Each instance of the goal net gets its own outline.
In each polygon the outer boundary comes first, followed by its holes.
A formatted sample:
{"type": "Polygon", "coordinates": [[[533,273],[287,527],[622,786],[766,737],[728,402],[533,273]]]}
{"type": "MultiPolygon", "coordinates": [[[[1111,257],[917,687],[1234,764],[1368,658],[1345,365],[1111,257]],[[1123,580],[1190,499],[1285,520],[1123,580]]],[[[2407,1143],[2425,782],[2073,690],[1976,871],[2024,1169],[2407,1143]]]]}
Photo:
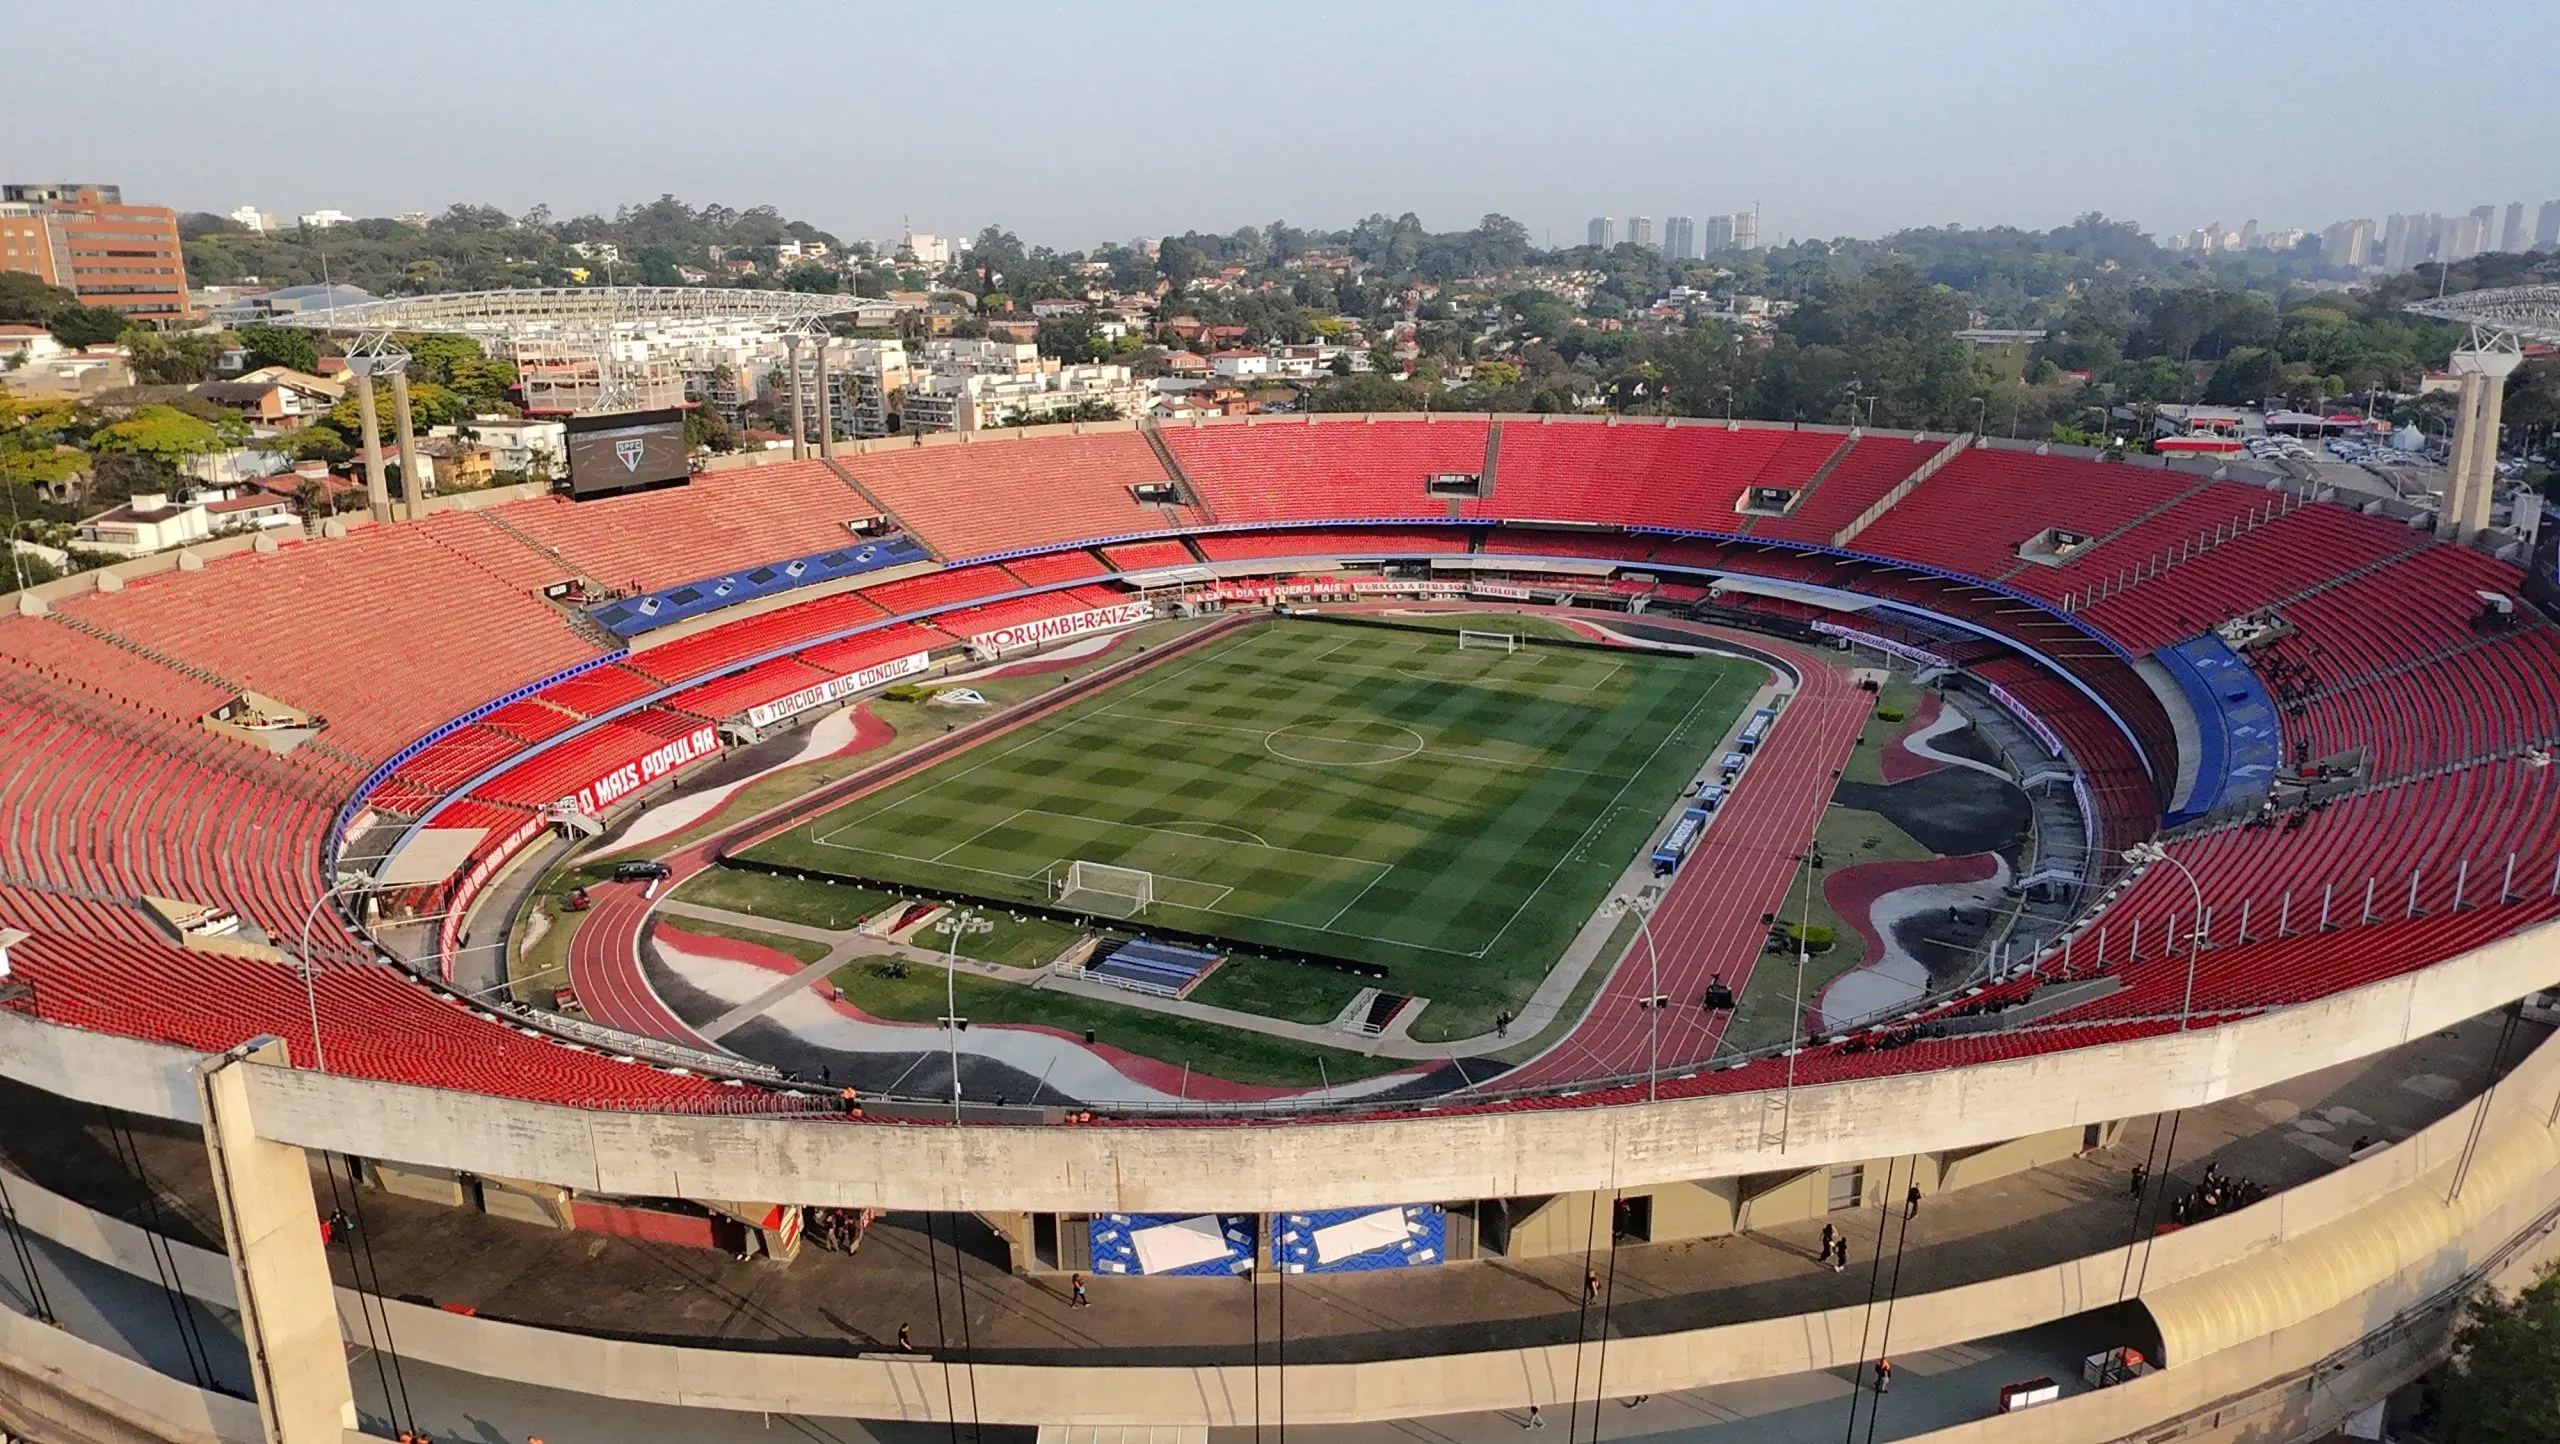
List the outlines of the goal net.
{"type": "Polygon", "coordinates": [[[1059,888],[1058,901],[1062,906],[1103,909],[1100,904],[1113,904],[1108,910],[1120,915],[1134,915],[1155,904],[1155,877],[1151,872],[1141,869],[1103,864],[1084,860],[1071,861],[1059,888]]]}
{"type": "Polygon", "coordinates": [[[1498,650],[1506,653],[1517,652],[1521,640],[1516,634],[1486,631],[1462,630],[1458,634],[1458,645],[1460,650],[1498,650]]]}

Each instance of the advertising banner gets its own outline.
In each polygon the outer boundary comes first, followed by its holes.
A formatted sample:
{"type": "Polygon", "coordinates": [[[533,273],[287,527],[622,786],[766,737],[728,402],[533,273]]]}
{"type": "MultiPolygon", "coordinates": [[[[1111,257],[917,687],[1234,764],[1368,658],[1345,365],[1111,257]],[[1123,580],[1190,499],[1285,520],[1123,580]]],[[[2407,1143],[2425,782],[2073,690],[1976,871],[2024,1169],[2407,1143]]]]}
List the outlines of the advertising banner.
{"type": "Polygon", "coordinates": [[[754,727],[764,728],[813,708],[928,670],[930,653],[921,651],[832,679],[747,710],[746,717],[754,727]]]}
{"type": "Polygon", "coordinates": [[[1088,634],[1133,625],[1153,619],[1153,605],[1139,600],[1025,623],[969,637],[970,646],[991,654],[1067,640],[1088,634]]]}

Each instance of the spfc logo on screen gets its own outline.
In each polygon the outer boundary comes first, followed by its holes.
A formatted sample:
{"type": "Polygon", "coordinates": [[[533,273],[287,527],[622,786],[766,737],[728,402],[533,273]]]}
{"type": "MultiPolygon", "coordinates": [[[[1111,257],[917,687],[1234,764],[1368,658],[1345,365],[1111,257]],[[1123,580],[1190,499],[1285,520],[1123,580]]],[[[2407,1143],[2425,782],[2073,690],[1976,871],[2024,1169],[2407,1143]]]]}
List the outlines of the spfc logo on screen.
{"type": "Polygon", "coordinates": [[[635,473],[643,457],[645,444],[645,439],[623,439],[615,442],[615,455],[626,471],[635,473]]]}

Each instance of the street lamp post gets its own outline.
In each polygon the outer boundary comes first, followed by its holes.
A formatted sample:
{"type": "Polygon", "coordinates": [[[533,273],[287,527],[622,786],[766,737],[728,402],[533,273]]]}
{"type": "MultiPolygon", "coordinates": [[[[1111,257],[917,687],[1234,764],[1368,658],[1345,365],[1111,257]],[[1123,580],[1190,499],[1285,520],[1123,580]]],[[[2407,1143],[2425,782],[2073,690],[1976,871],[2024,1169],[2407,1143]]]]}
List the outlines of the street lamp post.
{"type": "Polygon", "coordinates": [[[994,930],[994,923],[965,908],[953,912],[935,923],[935,930],[944,933],[949,940],[946,962],[946,1014],[942,1021],[947,1033],[954,1117],[958,1118],[962,1098],[960,1069],[957,1060],[957,1037],[962,1021],[956,1010],[956,961],[958,944],[963,936],[983,934],[994,930]]]}
{"type": "Polygon", "coordinates": [[[2190,889],[2194,911],[2191,915],[2187,964],[2179,1026],[2181,1032],[2189,1030],[2201,941],[2201,928],[2204,906],[2200,885],[2192,871],[2157,842],[2142,842],[2125,849],[2123,855],[2128,862],[2140,866],[2164,863],[2175,868],[2186,881],[2190,889]]]}
{"type": "Polygon", "coordinates": [[[1648,1018],[1648,1101],[1658,1101],[1659,1059],[1659,1019],[1664,1001],[1660,988],[1658,952],[1649,932],[1649,906],[1637,897],[1621,894],[1610,899],[1608,910],[1613,917],[1632,915],[1637,919],[1640,938],[1646,949],[1648,960],[1648,989],[1644,1002],[1648,1018]]]}
{"type": "Polygon", "coordinates": [[[335,883],[320,895],[306,912],[301,922],[297,960],[305,989],[312,1043],[313,1065],[317,1071],[326,1072],[326,1067],[316,989],[316,966],[311,947],[312,928],[318,916],[335,897],[371,886],[374,882],[372,875],[359,871],[340,873],[335,883]]]}

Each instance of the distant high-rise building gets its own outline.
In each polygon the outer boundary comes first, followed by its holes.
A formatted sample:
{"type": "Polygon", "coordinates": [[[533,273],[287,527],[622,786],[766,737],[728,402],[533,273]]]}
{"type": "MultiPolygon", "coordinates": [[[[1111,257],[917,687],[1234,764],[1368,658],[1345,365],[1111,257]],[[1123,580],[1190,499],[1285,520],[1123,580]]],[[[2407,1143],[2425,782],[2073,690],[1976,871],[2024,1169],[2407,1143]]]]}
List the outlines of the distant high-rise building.
{"type": "Polygon", "coordinates": [[[2545,201],[2539,208],[2535,236],[2535,249],[2544,251],[2560,249],[2560,199],[2545,201]]]}
{"type": "Polygon", "coordinates": [[[2453,264],[2472,259],[2485,249],[2490,221],[2481,211],[2493,209],[2484,206],[2465,216],[2448,218],[2441,225],[2438,234],[2435,259],[2441,264],[2453,264]]]}
{"type": "Polygon", "coordinates": [[[1750,212],[1738,212],[1733,215],[1733,244],[1735,249],[1747,251],[1758,249],[1760,245],[1758,230],[1759,216],[1756,209],[1750,212]]]}
{"type": "Polygon", "coordinates": [[[1651,217],[1643,215],[1637,215],[1630,218],[1628,238],[1631,243],[1643,247],[1650,247],[1653,243],[1653,226],[1651,217]]]}
{"type": "Polygon", "coordinates": [[[1614,222],[1611,217],[1593,217],[1588,224],[1587,243],[1594,248],[1605,250],[1614,245],[1614,222]]]}
{"type": "Polygon", "coordinates": [[[2381,246],[2381,264],[2386,271],[2397,272],[2409,269],[2417,260],[2419,252],[2414,240],[2417,228],[2414,217],[2401,213],[2392,213],[2386,219],[2381,246]]]}
{"type": "Polygon", "coordinates": [[[2324,263],[2334,266],[2361,268],[2372,263],[2374,224],[2368,217],[2333,223],[2322,234],[2322,252],[2324,263]]]}
{"type": "Polygon", "coordinates": [[[2245,251],[2258,248],[2260,240],[2260,230],[2259,223],[2254,217],[2245,222],[2238,235],[2236,249],[2245,251]]]}
{"type": "Polygon", "coordinates": [[[1674,214],[1665,220],[1665,247],[1670,258],[1676,260],[1692,260],[1698,258],[1694,218],[1674,214]]]}
{"type": "Polygon", "coordinates": [[[2523,228],[2524,204],[2519,200],[2510,202],[2505,210],[2499,248],[2503,253],[2521,253],[2525,249],[2523,228]]]}
{"type": "Polygon", "coordinates": [[[1734,249],[1734,230],[1733,217],[1728,214],[1711,216],[1707,220],[1704,250],[1706,255],[1715,255],[1734,249]]]}

